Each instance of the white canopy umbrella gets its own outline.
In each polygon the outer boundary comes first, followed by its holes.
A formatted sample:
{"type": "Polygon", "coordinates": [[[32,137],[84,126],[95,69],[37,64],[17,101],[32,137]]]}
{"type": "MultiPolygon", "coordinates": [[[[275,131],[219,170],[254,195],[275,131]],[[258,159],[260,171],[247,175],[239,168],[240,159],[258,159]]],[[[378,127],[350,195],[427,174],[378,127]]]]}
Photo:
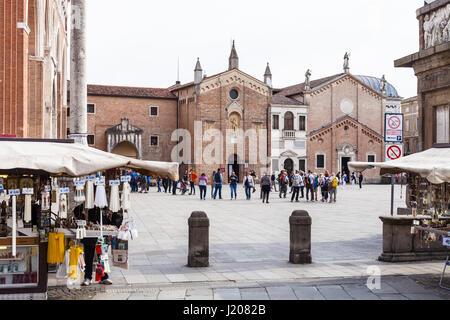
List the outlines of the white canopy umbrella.
{"type": "Polygon", "coordinates": [[[377,167],[381,169],[379,174],[393,174],[405,172],[414,173],[418,174],[422,177],[427,179],[432,184],[450,183],[450,147],[446,146],[440,147],[436,146],[430,149],[394,160],[385,162],[349,162],[348,165],[351,171],[360,171],[377,167]]]}
{"type": "Polygon", "coordinates": [[[12,171],[20,169],[31,171],[41,171],[54,175],[62,175],[74,177],[79,177],[105,170],[124,167],[130,168],[149,176],[166,177],[176,181],[178,180],[178,163],[147,161],[134,159],[106,152],[80,144],[72,143],[44,142],[39,141],[37,142],[22,140],[0,140],[0,171],[12,171]]]}

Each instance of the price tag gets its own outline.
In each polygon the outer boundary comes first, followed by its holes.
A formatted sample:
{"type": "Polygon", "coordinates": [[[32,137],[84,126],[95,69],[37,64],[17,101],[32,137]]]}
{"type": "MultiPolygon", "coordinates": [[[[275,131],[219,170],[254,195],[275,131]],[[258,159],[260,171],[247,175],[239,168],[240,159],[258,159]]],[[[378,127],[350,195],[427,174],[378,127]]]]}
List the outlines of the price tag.
{"type": "Polygon", "coordinates": [[[443,245],[446,246],[450,247],[450,238],[446,237],[444,237],[443,240],[443,245]]]}
{"type": "Polygon", "coordinates": [[[0,184],[0,191],[4,189],[3,184],[0,184]]]}
{"type": "Polygon", "coordinates": [[[86,177],[86,180],[89,181],[95,181],[96,180],[96,176],[94,175],[93,175],[86,177]]]}
{"type": "Polygon", "coordinates": [[[131,180],[131,176],[121,176],[121,182],[130,182],[131,180]]]}
{"type": "Polygon", "coordinates": [[[23,188],[22,190],[22,194],[27,195],[33,195],[34,193],[34,192],[33,188],[23,188]]]}
{"type": "Polygon", "coordinates": [[[51,190],[51,186],[47,185],[44,187],[44,191],[46,192],[50,192],[51,190]]]}
{"type": "Polygon", "coordinates": [[[96,186],[105,186],[105,180],[97,180],[95,183],[96,186]]]}
{"type": "Polygon", "coordinates": [[[109,183],[110,186],[118,186],[120,185],[120,181],[118,180],[110,180],[109,183]]]}
{"type": "Polygon", "coordinates": [[[14,196],[20,195],[20,189],[10,189],[9,191],[8,189],[8,194],[14,196]]]}
{"type": "Polygon", "coordinates": [[[76,222],[79,227],[83,227],[86,226],[86,220],[76,220],[76,222]]]}
{"type": "Polygon", "coordinates": [[[67,187],[63,187],[65,188],[59,188],[59,193],[62,194],[66,194],[70,193],[70,189],[67,187]]]}
{"type": "Polygon", "coordinates": [[[85,181],[83,180],[79,181],[75,181],[75,186],[85,186],[85,181]]]}

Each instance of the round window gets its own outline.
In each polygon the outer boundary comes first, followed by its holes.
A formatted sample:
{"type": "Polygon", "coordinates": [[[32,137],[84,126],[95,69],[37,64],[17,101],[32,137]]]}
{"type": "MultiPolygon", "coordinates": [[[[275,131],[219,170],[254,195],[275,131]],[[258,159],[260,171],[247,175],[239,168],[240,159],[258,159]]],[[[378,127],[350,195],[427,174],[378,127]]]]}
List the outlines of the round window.
{"type": "Polygon", "coordinates": [[[239,94],[237,90],[233,89],[232,89],[229,94],[231,99],[234,100],[238,98],[239,94]]]}

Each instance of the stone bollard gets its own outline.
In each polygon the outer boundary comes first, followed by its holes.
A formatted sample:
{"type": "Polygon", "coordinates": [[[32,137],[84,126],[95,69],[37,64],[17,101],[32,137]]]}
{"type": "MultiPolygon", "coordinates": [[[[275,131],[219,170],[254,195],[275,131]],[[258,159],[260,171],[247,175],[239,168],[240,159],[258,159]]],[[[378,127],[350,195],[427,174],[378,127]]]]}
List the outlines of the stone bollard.
{"type": "Polygon", "coordinates": [[[209,219],[205,212],[197,211],[192,212],[191,216],[188,220],[189,230],[189,242],[188,263],[188,267],[209,267],[209,225],[210,227],[209,219]]]}
{"type": "Polygon", "coordinates": [[[307,211],[301,210],[294,211],[289,219],[290,227],[290,247],[289,262],[295,264],[307,264],[312,263],[311,250],[311,228],[312,220],[307,211]]]}

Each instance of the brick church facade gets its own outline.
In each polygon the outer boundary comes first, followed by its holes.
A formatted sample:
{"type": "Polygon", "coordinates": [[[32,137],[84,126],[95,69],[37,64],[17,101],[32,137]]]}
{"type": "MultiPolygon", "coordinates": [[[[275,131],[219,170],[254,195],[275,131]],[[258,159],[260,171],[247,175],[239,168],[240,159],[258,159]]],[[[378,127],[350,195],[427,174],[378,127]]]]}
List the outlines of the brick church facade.
{"type": "Polygon", "coordinates": [[[69,0],[16,0],[14,1],[0,1],[0,135],[30,138],[65,138],[67,127],[66,119],[67,95],[67,63],[68,41],[67,30],[69,0]]]}

